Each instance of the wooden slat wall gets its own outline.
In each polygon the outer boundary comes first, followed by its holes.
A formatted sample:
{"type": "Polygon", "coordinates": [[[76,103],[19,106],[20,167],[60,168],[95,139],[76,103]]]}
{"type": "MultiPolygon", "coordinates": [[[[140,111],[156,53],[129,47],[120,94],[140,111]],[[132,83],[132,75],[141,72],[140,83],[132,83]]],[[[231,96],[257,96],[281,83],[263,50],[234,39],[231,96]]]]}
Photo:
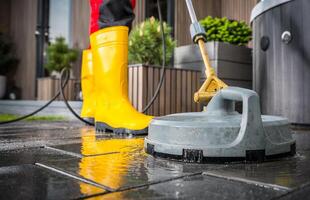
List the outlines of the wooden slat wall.
{"type": "Polygon", "coordinates": [[[135,11],[136,17],[133,23],[133,27],[134,26],[140,23],[145,20],[145,1],[148,1],[146,0],[136,0],[136,6],[135,11]]]}
{"type": "Polygon", "coordinates": [[[0,0],[0,32],[9,33],[10,23],[10,16],[11,6],[11,2],[7,0],[0,0]]]}
{"type": "MultiPolygon", "coordinates": [[[[191,43],[191,40],[189,31],[189,27],[191,23],[186,5],[185,1],[179,0],[175,0],[175,38],[177,41],[177,45],[179,46],[186,45],[191,43]]],[[[198,19],[202,19],[208,15],[215,16],[221,16],[221,1],[219,0],[193,0],[193,5],[196,11],[197,17],[198,19]]]]}
{"type": "Polygon", "coordinates": [[[29,0],[25,1],[17,0],[10,0],[11,4],[10,21],[10,35],[16,45],[16,52],[19,59],[19,64],[15,80],[16,80],[16,84],[22,91],[22,99],[35,99],[35,86],[36,78],[35,80],[36,53],[36,49],[35,32],[36,28],[37,8],[37,0],[29,0]]]}
{"type": "MultiPolygon", "coordinates": [[[[216,17],[223,17],[225,16],[230,19],[238,20],[242,20],[249,23],[251,12],[254,7],[258,2],[258,0],[193,0],[193,4],[197,14],[197,18],[201,19],[209,15],[216,17]]],[[[187,45],[192,43],[189,32],[190,20],[188,12],[186,6],[185,1],[175,0],[175,37],[178,46],[187,45]]]]}
{"type": "MultiPolygon", "coordinates": [[[[25,1],[17,0],[0,0],[0,30],[6,29],[10,34],[16,44],[16,50],[20,60],[20,64],[16,76],[16,85],[22,89],[22,99],[35,99],[35,34],[34,36],[35,31],[37,11],[37,0],[29,0],[25,1]],[[7,12],[2,12],[3,9],[7,12]]],[[[257,2],[257,0],[193,0],[193,3],[197,11],[198,19],[208,15],[217,16],[226,16],[233,19],[243,20],[248,21],[252,9],[257,2]]],[[[82,50],[88,47],[89,41],[88,33],[89,15],[89,8],[88,1],[82,0],[72,0],[72,46],[73,46],[82,50]]],[[[185,1],[175,0],[175,37],[179,46],[187,44],[191,44],[188,27],[189,27],[189,17],[185,5],[185,1]]],[[[134,21],[134,25],[139,23],[144,20],[145,16],[144,8],[146,0],[137,0],[137,5],[135,10],[136,14],[136,20],[134,21]]],[[[80,60],[74,67],[74,73],[78,79],[80,75],[80,60]]]]}
{"type": "MultiPolygon", "coordinates": [[[[89,47],[89,18],[90,12],[89,1],[83,0],[73,0],[72,3],[71,17],[72,21],[71,26],[71,45],[76,48],[80,49],[84,49],[89,47]]],[[[145,4],[145,0],[137,0],[135,11],[136,17],[133,23],[133,25],[139,24],[141,22],[145,19],[145,14],[144,10],[145,4]]],[[[5,0],[0,0],[0,2],[3,1],[5,0]]]]}
{"type": "MultiPolygon", "coordinates": [[[[72,46],[73,46],[80,49],[84,49],[89,47],[89,18],[90,12],[89,1],[85,0],[73,0],[72,2],[71,19],[71,36],[72,36],[71,40],[72,46]]],[[[133,25],[137,24],[141,22],[145,19],[145,14],[144,10],[145,4],[145,0],[137,0],[135,11],[136,17],[133,23],[133,25]]],[[[0,4],[3,0],[0,0],[0,4]]]]}
{"type": "MultiPolygon", "coordinates": [[[[203,18],[209,15],[219,17],[226,16],[231,19],[241,20],[249,22],[251,11],[258,1],[259,0],[193,0],[193,4],[196,10],[198,19],[203,18]]],[[[88,28],[89,20],[89,8],[88,1],[82,0],[73,0],[72,3],[72,22],[73,45],[81,49],[85,48],[89,45],[88,38],[88,28]]],[[[188,29],[190,24],[190,20],[186,6],[185,1],[175,0],[175,37],[178,43],[178,46],[188,44],[190,44],[191,40],[188,29]]],[[[145,0],[137,0],[136,9],[135,7],[136,18],[132,25],[134,26],[142,22],[145,18],[145,0]]]]}
{"type": "Polygon", "coordinates": [[[85,49],[89,48],[90,43],[89,40],[89,20],[90,10],[89,1],[87,0],[71,0],[72,4],[71,19],[71,43],[70,45],[80,51],[80,55],[78,60],[73,67],[73,72],[75,77],[79,79],[81,71],[82,55],[82,51],[85,49]]]}
{"type": "Polygon", "coordinates": [[[72,1],[71,22],[71,43],[75,48],[84,49],[88,48],[89,46],[89,16],[90,14],[89,1],[83,0],[74,0],[72,1]]]}
{"type": "MultiPolygon", "coordinates": [[[[199,111],[200,105],[194,103],[193,98],[194,93],[200,88],[199,82],[200,72],[196,71],[189,70],[173,69],[166,69],[166,76],[163,85],[157,98],[154,103],[150,108],[147,113],[150,115],[159,116],[180,112],[188,112],[199,111]]],[[[161,69],[157,67],[135,66],[131,66],[129,69],[129,98],[133,105],[137,110],[141,111],[151,99],[158,85],[160,77],[160,73],[161,69]]]]}
{"type": "MultiPolygon", "coordinates": [[[[71,46],[79,50],[80,52],[79,60],[77,61],[73,67],[73,71],[76,78],[80,78],[82,59],[81,61],[82,55],[82,51],[85,49],[89,48],[89,22],[90,10],[89,1],[87,0],[74,0],[70,2],[72,2],[71,21],[71,46]]],[[[144,10],[145,4],[145,0],[137,0],[135,9],[136,17],[133,23],[133,27],[141,22],[145,19],[145,14],[144,10]]]]}
{"type": "Polygon", "coordinates": [[[221,13],[222,16],[226,16],[228,19],[241,20],[246,22],[249,24],[251,13],[252,10],[256,4],[257,4],[258,0],[222,0],[221,13]]]}

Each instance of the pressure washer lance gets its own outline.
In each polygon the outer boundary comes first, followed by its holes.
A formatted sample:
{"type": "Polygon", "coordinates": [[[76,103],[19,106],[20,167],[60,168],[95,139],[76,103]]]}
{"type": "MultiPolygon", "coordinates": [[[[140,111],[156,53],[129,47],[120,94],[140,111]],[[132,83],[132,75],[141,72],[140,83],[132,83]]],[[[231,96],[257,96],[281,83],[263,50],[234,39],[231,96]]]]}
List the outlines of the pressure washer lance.
{"type": "Polygon", "coordinates": [[[199,90],[199,91],[194,94],[194,101],[198,103],[204,101],[205,101],[209,102],[214,95],[220,90],[224,88],[228,87],[224,82],[217,77],[214,69],[212,68],[207,51],[206,50],[205,42],[207,42],[207,37],[205,29],[201,26],[197,19],[195,11],[191,0],[186,0],[186,3],[192,23],[190,27],[190,31],[192,39],[194,43],[199,45],[199,46],[204,63],[206,68],[205,73],[207,78],[199,90]]]}

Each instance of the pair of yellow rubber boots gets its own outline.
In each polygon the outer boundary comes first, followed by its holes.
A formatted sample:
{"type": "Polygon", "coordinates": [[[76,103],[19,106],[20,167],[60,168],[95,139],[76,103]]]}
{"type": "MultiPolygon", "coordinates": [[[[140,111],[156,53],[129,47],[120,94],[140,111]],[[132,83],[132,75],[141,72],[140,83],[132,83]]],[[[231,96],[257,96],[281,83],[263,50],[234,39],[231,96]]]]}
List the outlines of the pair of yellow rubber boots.
{"type": "Polygon", "coordinates": [[[81,75],[83,99],[83,105],[81,115],[82,118],[90,119],[94,119],[95,125],[97,131],[113,131],[114,133],[125,134],[146,134],[148,130],[148,126],[153,116],[148,116],[138,112],[130,103],[128,97],[128,27],[124,26],[116,26],[102,29],[94,33],[90,36],[91,50],[85,50],[83,54],[82,71],[81,75]]]}

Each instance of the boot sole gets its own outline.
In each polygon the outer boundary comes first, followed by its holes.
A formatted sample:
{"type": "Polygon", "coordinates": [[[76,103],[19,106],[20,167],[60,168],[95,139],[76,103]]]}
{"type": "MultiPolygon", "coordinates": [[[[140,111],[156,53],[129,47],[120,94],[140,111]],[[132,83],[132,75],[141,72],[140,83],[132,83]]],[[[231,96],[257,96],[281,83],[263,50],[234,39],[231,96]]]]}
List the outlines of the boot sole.
{"type": "Polygon", "coordinates": [[[113,132],[115,134],[119,134],[136,135],[147,135],[148,133],[148,127],[144,129],[140,130],[132,130],[124,128],[113,128],[106,124],[107,123],[100,122],[96,122],[95,124],[95,128],[97,132],[113,132]]]}

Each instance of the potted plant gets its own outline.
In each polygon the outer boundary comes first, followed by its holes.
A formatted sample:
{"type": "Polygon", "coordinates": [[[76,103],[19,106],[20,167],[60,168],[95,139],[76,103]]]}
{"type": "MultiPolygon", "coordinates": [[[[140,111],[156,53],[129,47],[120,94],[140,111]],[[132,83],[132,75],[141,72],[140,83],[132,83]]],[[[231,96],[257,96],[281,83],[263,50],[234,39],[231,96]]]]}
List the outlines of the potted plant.
{"type": "MultiPolygon", "coordinates": [[[[243,87],[252,89],[252,53],[250,48],[246,46],[252,40],[252,32],[250,27],[245,22],[241,21],[230,20],[225,17],[220,18],[208,16],[200,21],[201,25],[205,28],[207,37],[207,49],[211,63],[215,69],[219,78],[220,78],[229,85],[243,87]]],[[[205,79],[205,69],[198,46],[193,44],[176,48],[175,53],[175,66],[179,68],[192,68],[199,69],[202,71],[201,84],[205,79]]]]}
{"type": "MultiPolygon", "coordinates": [[[[129,63],[132,64],[137,64],[137,63],[146,65],[151,66],[161,66],[163,57],[162,38],[160,22],[153,17],[151,17],[137,26],[133,28],[130,34],[129,39],[129,63]]],[[[163,24],[164,28],[166,48],[166,66],[170,62],[176,43],[171,35],[172,29],[170,26],[165,23],[163,24]]]]}
{"type": "MultiPolygon", "coordinates": [[[[158,85],[160,77],[163,58],[162,36],[160,22],[153,17],[152,17],[133,28],[130,34],[129,39],[129,97],[135,108],[141,111],[153,96],[158,85]]],[[[166,70],[166,74],[163,85],[158,96],[153,105],[149,110],[147,114],[158,116],[179,112],[192,111],[197,111],[198,107],[192,100],[192,96],[199,86],[197,82],[200,76],[200,70],[184,70],[176,69],[172,67],[168,67],[166,70]]],[[[166,48],[166,65],[169,65],[177,42],[171,37],[172,29],[167,23],[163,23],[166,48]]]]}
{"type": "Polygon", "coordinates": [[[71,69],[73,63],[77,60],[78,56],[78,51],[74,49],[70,49],[66,43],[65,38],[61,37],[57,37],[54,43],[48,46],[47,51],[47,62],[45,66],[44,66],[48,71],[52,77],[61,78],[59,77],[59,73],[64,69],[71,69]]]}
{"type": "Polygon", "coordinates": [[[0,99],[3,98],[6,92],[7,84],[7,76],[11,73],[9,72],[13,72],[17,66],[18,62],[18,60],[13,52],[13,44],[7,36],[2,33],[0,33],[0,99]]]}
{"type": "MultiPolygon", "coordinates": [[[[45,65],[44,64],[45,69],[49,72],[50,77],[40,78],[38,80],[38,100],[48,100],[56,94],[59,89],[60,73],[63,69],[71,69],[73,64],[78,58],[78,51],[74,49],[69,48],[65,41],[64,37],[57,37],[54,43],[50,44],[47,48],[46,54],[47,56],[47,61],[45,65]]],[[[71,78],[68,83],[66,91],[67,95],[69,93],[68,100],[73,100],[75,97],[74,91],[75,84],[74,84],[76,80],[71,78]]]]}

